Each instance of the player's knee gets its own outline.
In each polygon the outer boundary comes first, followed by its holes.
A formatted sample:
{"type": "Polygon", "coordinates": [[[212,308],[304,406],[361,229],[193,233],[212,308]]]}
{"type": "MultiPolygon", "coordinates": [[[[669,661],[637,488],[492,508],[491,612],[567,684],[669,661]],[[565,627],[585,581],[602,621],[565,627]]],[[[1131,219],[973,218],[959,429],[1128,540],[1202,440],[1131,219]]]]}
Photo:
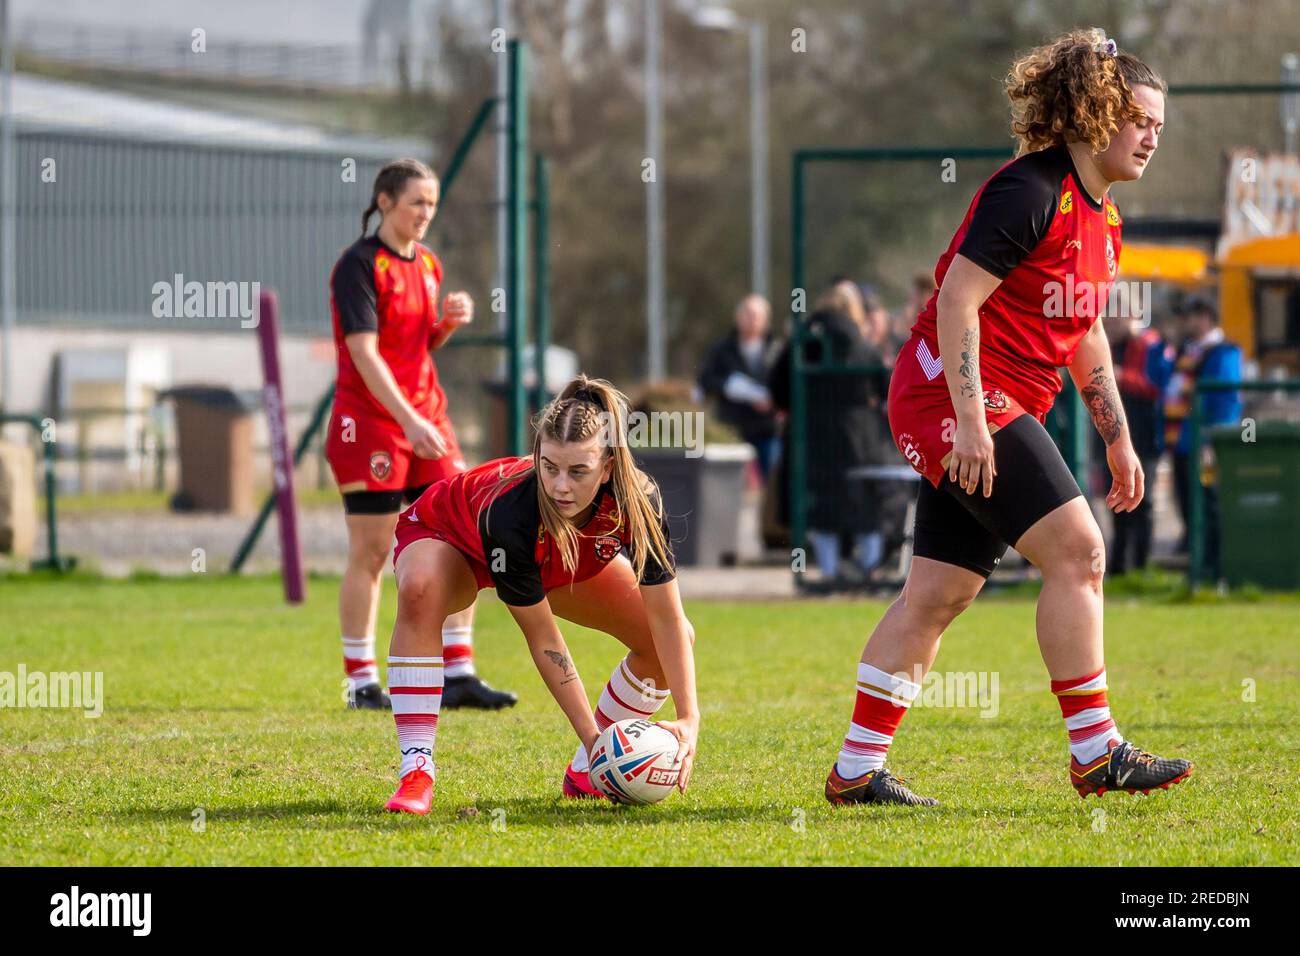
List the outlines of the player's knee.
{"type": "Polygon", "coordinates": [[[1072,531],[1061,539],[1056,547],[1043,563],[1042,570],[1045,579],[1051,579],[1100,592],[1102,587],[1106,565],[1106,548],[1101,534],[1095,523],[1090,527],[1082,527],[1072,531]]]}
{"type": "Polygon", "coordinates": [[[381,573],[388,556],[392,541],[391,534],[354,534],[349,540],[349,560],[352,566],[376,576],[381,573]]]}
{"type": "Polygon", "coordinates": [[[913,586],[910,581],[900,597],[906,611],[932,626],[937,626],[940,631],[945,628],[971,604],[979,590],[950,584],[913,586]]]}
{"type": "Polygon", "coordinates": [[[418,617],[436,611],[432,605],[438,594],[437,578],[431,569],[417,567],[404,569],[398,581],[399,613],[411,617],[418,617]]]}
{"type": "Polygon", "coordinates": [[[353,561],[370,575],[378,577],[382,572],[388,557],[389,549],[389,542],[385,540],[384,542],[369,542],[352,550],[353,561]]]}

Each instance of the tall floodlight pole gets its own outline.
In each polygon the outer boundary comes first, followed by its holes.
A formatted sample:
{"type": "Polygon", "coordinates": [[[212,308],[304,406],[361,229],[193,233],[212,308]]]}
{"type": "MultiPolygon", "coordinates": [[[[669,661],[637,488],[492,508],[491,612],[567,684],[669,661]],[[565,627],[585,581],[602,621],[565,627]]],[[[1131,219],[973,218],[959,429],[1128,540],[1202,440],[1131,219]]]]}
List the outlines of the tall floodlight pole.
{"type": "Polygon", "coordinates": [[[750,121],[751,153],[751,290],[769,299],[769,252],[770,248],[769,225],[768,136],[766,58],[766,30],[762,20],[754,20],[749,24],[751,114],[750,121]]]}
{"type": "Polygon", "coordinates": [[[703,29],[728,33],[745,32],[748,38],[749,62],[751,192],[751,263],[750,290],[768,298],[770,290],[770,197],[768,163],[768,132],[766,42],[766,27],[762,20],[743,21],[729,6],[713,5],[697,9],[692,18],[695,25],[703,29]]]}
{"type": "Polygon", "coordinates": [[[15,320],[15,285],[16,281],[15,228],[16,176],[13,134],[13,40],[9,0],[0,0],[0,73],[3,79],[3,96],[0,102],[0,212],[0,410],[12,413],[13,328],[15,320]]]}
{"type": "Polygon", "coordinates": [[[658,0],[645,0],[645,36],[646,153],[652,164],[652,175],[646,184],[647,210],[647,332],[648,378],[653,381],[662,380],[666,375],[664,327],[665,298],[663,186],[664,168],[662,150],[662,107],[660,85],[660,10],[658,0]]]}
{"type": "MultiPolygon", "coordinates": [[[[508,120],[506,105],[509,88],[509,59],[502,44],[500,52],[496,54],[496,74],[495,79],[497,103],[494,122],[496,162],[496,265],[493,287],[504,290],[507,283],[506,270],[509,236],[507,197],[509,143],[507,133],[508,120]]],[[[509,0],[494,0],[493,30],[502,30],[505,38],[509,33],[509,0]]],[[[503,310],[496,315],[497,334],[504,334],[507,312],[503,310]]]]}

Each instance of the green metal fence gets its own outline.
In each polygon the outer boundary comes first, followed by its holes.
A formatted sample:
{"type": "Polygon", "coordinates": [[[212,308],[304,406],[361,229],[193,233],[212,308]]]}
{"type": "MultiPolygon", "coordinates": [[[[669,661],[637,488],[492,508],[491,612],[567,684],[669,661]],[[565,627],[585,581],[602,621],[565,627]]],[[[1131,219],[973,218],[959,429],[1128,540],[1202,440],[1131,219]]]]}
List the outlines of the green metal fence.
{"type": "Polygon", "coordinates": [[[0,413],[0,425],[8,423],[20,423],[29,425],[35,432],[42,449],[42,468],[45,497],[45,519],[47,535],[47,555],[44,560],[33,562],[33,568],[49,568],[60,571],[69,570],[75,562],[60,555],[58,542],[55,467],[55,443],[44,437],[46,421],[38,416],[7,414],[0,413]]]}
{"type": "MultiPolygon", "coordinates": [[[[795,151],[792,164],[792,248],[792,302],[797,291],[804,291],[804,302],[809,298],[806,285],[807,171],[814,164],[839,163],[876,164],[888,162],[930,162],[966,159],[1011,159],[1014,153],[1006,146],[939,147],[848,149],[808,149],[795,151]]],[[[789,459],[789,514],[792,547],[806,548],[809,472],[808,379],[815,376],[880,374],[884,370],[877,366],[824,362],[809,364],[804,357],[808,336],[805,314],[797,314],[792,329],[789,426],[787,452],[789,459]]],[[[1068,380],[1058,400],[1059,416],[1055,414],[1049,419],[1049,428],[1081,488],[1087,488],[1087,416],[1076,390],[1068,380]],[[1064,421],[1062,426],[1055,424],[1058,417],[1064,421]]],[[[805,576],[796,574],[796,580],[802,587],[805,576]]]]}

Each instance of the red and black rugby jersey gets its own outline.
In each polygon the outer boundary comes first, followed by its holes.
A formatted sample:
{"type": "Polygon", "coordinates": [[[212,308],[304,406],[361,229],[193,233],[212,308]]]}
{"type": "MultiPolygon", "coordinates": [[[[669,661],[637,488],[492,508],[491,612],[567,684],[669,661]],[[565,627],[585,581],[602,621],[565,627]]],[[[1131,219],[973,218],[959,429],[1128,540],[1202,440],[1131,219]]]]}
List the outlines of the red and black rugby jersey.
{"type": "MultiPolygon", "coordinates": [[[[1003,281],[980,309],[980,367],[984,386],[1004,389],[1030,412],[1041,417],[1049,409],[1062,384],[1057,368],[1070,364],[1080,341],[1103,310],[1117,271],[1121,245],[1121,218],[1111,198],[1096,202],[1083,187],[1067,147],[1059,145],[1024,155],[1003,166],[981,186],[935,271],[936,288],[940,286],[957,252],[1003,281]]],[[[911,329],[926,339],[919,346],[933,350],[921,363],[939,375],[936,290],[911,329]]]]}
{"type": "Polygon", "coordinates": [[[374,235],[359,239],[342,254],[331,275],[331,310],[338,365],[337,402],[353,413],[391,417],[369,391],[356,368],[344,340],[348,334],[366,331],[377,332],[379,351],[408,401],[432,420],[444,413],[446,403],[430,352],[430,342],[439,323],[437,307],[442,277],[441,263],[429,249],[417,244],[414,256],[405,259],[374,235]]]}
{"type": "MultiPolygon", "coordinates": [[[[453,546],[489,570],[500,599],[508,605],[529,606],[540,602],[549,589],[593,577],[622,551],[634,562],[633,545],[626,522],[622,520],[610,483],[600,486],[593,516],[578,529],[578,563],[572,574],[565,570],[560,547],[543,528],[538,502],[538,477],[531,469],[532,457],[495,459],[430,487],[412,507],[411,517],[444,534],[453,546]],[[514,474],[522,476],[517,482],[504,484],[493,499],[492,491],[501,479],[514,474]]],[[[648,553],[640,584],[661,585],[675,578],[675,567],[661,565],[653,553],[648,553]]],[[[670,539],[666,512],[661,525],[665,543],[670,539]]],[[[662,512],[657,494],[652,496],[652,504],[662,512]]]]}

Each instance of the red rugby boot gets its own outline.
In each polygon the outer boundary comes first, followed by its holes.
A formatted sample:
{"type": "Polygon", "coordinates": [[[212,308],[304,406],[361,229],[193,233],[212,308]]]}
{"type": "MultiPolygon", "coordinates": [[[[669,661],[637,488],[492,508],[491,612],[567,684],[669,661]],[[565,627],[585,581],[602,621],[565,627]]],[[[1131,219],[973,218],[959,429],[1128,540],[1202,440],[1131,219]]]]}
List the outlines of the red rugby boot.
{"type": "Polygon", "coordinates": [[[402,812],[423,815],[430,813],[434,784],[433,780],[427,772],[417,769],[409,772],[403,777],[396,792],[385,805],[385,811],[402,812]]]}
{"type": "Polygon", "coordinates": [[[609,799],[592,784],[588,773],[575,771],[570,763],[566,768],[563,780],[562,789],[563,797],[571,799],[609,799]]]}

